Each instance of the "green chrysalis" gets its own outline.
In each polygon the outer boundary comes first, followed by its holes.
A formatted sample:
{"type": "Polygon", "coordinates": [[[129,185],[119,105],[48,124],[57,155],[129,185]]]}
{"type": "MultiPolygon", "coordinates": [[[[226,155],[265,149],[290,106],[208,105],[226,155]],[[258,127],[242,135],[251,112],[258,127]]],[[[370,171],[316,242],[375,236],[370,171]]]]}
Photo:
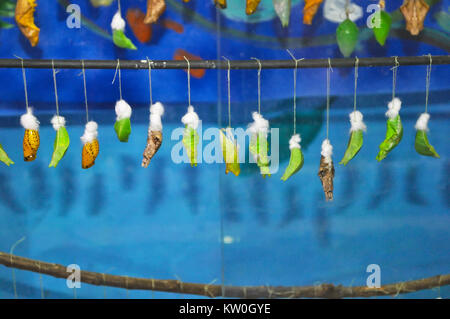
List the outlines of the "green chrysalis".
{"type": "Polygon", "coordinates": [[[285,181],[300,170],[302,167],[304,163],[304,159],[303,154],[301,150],[300,143],[301,139],[299,134],[294,134],[291,138],[289,142],[290,149],[291,151],[289,163],[282,177],[281,176],[281,180],[285,181]]]}
{"type": "Polygon", "coordinates": [[[131,133],[131,125],[130,118],[124,118],[115,122],[114,128],[118,137],[121,142],[128,142],[129,136],[131,133]]]}
{"type": "Polygon", "coordinates": [[[251,154],[255,157],[258,166],[263,177],[270,176],[268,153],[268,145],[267,138],[263,132],[258,132],[260,133],[252,134],[250,141],[249,150],[251,154]]]}
{"type": "Polygon", "coordinates": [[[219,131],[221,136],[221,143],[223,155],[226,166],[226,174],[231,171],[234,175],[238,176],[240,173],[239,155],[238,151],[238,147],[232,136],[230,138],[229,135],[232,132],[227,129],[226,131],[227,135],[223,134],[223,129],[219,131]]]}
{"type": "Polygon", "coordinates": [[[363,144],[363,131],[361,130],[352,131],[348,142],[347,148],[343,157],[339,164],[347,165],[348,162],[355,157],[360,150],[363,144]]]}
{"type": "Polygon", "coordinates": [[[69,146],[70,142],[69,136],[67,131],[65,127],[63,126],[57,129],[56,136],[54,143],[54,150],[51,161],[49,165],[49,167],[56,167],[65,154],[69,146]]]}
{"type": "Polygon", "coordinates": [[[425,156],[432,156],[430,157],[440,158],[439,154],[435,150],[433,146],[429,143],[427,135],[428,127],[428,121],[431,116],[427,113],[422,113],[419,117],[416,123],[415,127],[417,131],[415,138],[415,148],[418,153],[425,156]]]}
{"type": "Polygon", "coordinates": [[[4,150],[1,144],[0,145],[0,160],[8,166],[12,164],[14,164],[14,162],[9,158],[7,154],[4,150]]]}
{"type": "Polygon", "coordinates": [[[336,31],[336,37],[339,48],[344,57],[349,57],[354,50],[357,43],[359,30],[355,23],[351,21],[348,17],[347,19],[340,23],[336,31]]]}
{"type": "Polygon", "coordinates": [[[435,151],[434,147],[430,144],[428,140],[426,131],[422,130],[417,130],[415,140],[415,148],[418,153],[425,156],[431,156],[436,158],[440,158],[439,154],[435,151]]]}
{"type": "Polygon", "coordinates": [[[391,24],[391,15],[383,10],[380,10],[374,14],[374,17],[372,21],[374,26],[373,29],[374,35],[378,43],[382,46],[384,46],[386,39],[388,36],[390,30],[391,24]]]}
{"type": "Polygon", "coordinates": [[[135,46],[129,38],[125,36],[124,32],[121,30],[113,30],[113,41],[115,45],[121,48],[129,49],[133,50],[137,50],[136,46],[135,46]]]}
{"type": "Polygon", "coordinates": [[[403,134],[403,129],[400,117],[398,114],[395,118],[387,120],[387,128],[385,140],[380,144],[379,148],[379,152],[376,158],[379,161],[383,160],[388,154],[391,151],[398,145],[402,138],[403,134]]]}
{"type": "Polygon", "coordinates": [[[285,181],[300,170],[302,167],[304,163],[304,158],[301,149],[297,148],[293,148],[291,151],[290,160],[288,165],[282,177],[281,176],[281,180],[285,181]]]}
{"type": "Polygon", "coordinates": [[[197,131],[188,125],[186,125],[185,128],[182,141],[184,146],[186,149],[191,165],[191,167],[197,166],[197,146],[199,142],[199,137],[197,131]]]}

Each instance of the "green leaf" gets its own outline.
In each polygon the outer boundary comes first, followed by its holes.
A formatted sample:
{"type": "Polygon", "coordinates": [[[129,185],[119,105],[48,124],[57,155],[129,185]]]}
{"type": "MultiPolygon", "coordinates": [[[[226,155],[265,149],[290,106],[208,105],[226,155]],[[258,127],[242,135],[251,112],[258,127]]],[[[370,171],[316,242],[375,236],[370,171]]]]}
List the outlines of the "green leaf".
{"type": "Polygon", "coordinates": [[[422,130],[417,130],[415,140],[415,148],[418,153],[425,156],[431,156],[436,158],[440,158],[439,154],[435,151],[434,147],[430,144],[428,140],[426,131],[422,130]]]}
{"type": "Polygon", "coordinates": [[[379,148],[380,150],[376,158],[379,161],[383,160],[388,154],[391,151],[398,145],[402,138],[403,134],[403,129],[400,117],[398,114],[394,119],[387,119],[387,130],[385,140],[380,144],[379,148]]]}
{"type": "Polygon", "coordinates": [[[61,127],[57,130],[56,135],[56,137],[54,143],[54,150],[51,161],[49,165],[49,167],[56,167],[65,154],[69,146],[70,142],[69,136],[67,131],[65,127],[61,127]]]}
{"type": "Polygon", "coordinates": [[[0,0],[0,11],[12,12],[14,14],[11,16],[14,16],[16,4],[14,1],[4,0],[0,0]]]}
{"type": "Polygon", "coordinates": [[[114,128],[118,137],[121,142],[128,142],[129,135],[131,134],[131,125],[130,118],[124,118],[120,120],[115,122],[114,128]]]}
{"type": "Polygon", "coordinates": [[[354,50],[357,43],[358,39],[359,30],[355,23],[347,18],[347,19],[340,23],[336,31],[336,38],[339,48],[341,52],[345,57],[349,57],[354,50]]]}
{"type": "Polygon", "coordinates": [[[378,43],[382,46],[384,46],[386,39],[388,36],[390,30],[391,24],[391,18],[389,14],[383,10],[381,10],[374,14],[373,22],[375,26],[379,23],[379,27],[374,27],[373,30],[375,37],[378,43]],[[376,20],[379,19],[379,21],[376,20]]]}
{"type": "Polygon", "coordinates": [[[348,143],[346,151],[343,158],[340,162],[339,164],[347,165],[348,162],[355,157],[358,152],[359,152],[363,144],[363,132],[362,130],[352,131],[348,142],[348,143]]]}
{"type": "Polygon", "coordinates": [[[197,147],[199,142],[199,138],[198,134],[196,130],[186,125],[185,128],[182,141],[184,145],[188,155],[191,165],[191,167],[196,166],[197,166],[197,147]]]}
{"type": "Polygon", "coordinates": [[[263,176],[270,175],[268,153],[268,144],[267,139],[263,133],[259,133],[257,134],[253,134],[250,140],[249,150],[252,155],[256,158],[258,167],[260,168],[260,171],[263,176]]]}
{"type": "Polygon", "coordinates": [[[136,50],[137,50],[136,46],[134,45],[130,39],[126,37],[123,31],[118,30],[114,30],[113,33],[113,41],[115,45],[121,48],[136,50]]]}
{"type": "Polygon", "coordinates": [[[9,158],[7,154],[4,150],[1,144],[0,145],[0,160],[8,166],[12,164],[14,164],[14,162],[9,158]]]}
{"type": "Polygon", "coordinates": [[[291,151],[290,160],[288,165],[282,177],[281,176],[281,180],[285,181],[300,170],[302,167],[304,163],[304,158],[302,152],[300,148],[293,148],[291,151]]]}
{"type": "Polygon", "coordinates": [[[221,142],[223,155],[226,166],[226,174],[231,171],[231,172],[237,176],[240,174],[240,166],[239,161],[238,148],[235,142],[230,139],[220,130],[221,138],[221,142]]]}
{"type": "Polygon", "coordinates": [[[6,22],[2,20],[0,20],[0,28],[7,29],[13,28],[14,26],[15,25],[6,22]]]}

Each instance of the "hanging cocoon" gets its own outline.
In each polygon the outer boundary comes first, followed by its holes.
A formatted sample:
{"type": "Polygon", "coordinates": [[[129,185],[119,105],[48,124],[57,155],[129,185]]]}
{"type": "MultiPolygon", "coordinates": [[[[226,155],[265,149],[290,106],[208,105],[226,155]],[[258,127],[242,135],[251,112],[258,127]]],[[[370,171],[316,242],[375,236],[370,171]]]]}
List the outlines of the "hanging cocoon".
{"type": "Polygon", "coordinates": [[[20,119],[21,124],[25,130],[23,142],[23,152],[25,161],[32,161],[36,159],[38,149],[40,145],[39,126],[39,122],[33,114],[32,108],[28,108],[27,113],[23,114],[20,119]]]}
{"type": "Polygon", "coordinates": [[[8,166],[12,164],[14,164],[14,162],[9,158],[7,154],[4,150],[1,144],[0,145],[0,160],[8,166]]]}
{"type": "Polygon", "coordinates": [[[83,144],[82,155],[82,168],[85,169],[92,167],[95,163],[96,158],[99,153],[99,144],[97,139],[98,133],[98,125],[95,121],[91,121],[86,124],[85,129],[83,136],[81,136],[81,140],[83,144]]]}
{"type": "Polygon", "coordinates": [[[267,137],[269,128],[269,124],[268,120],[264,119],[262,115],[257,112],[253,112],[252,115],[254,122],[250,123],[248,127],[248,132],[250,135],[250,141],[249,152],[253,155],[263,177],[270,176],[269,166],[268,151],[268,144],[267,137]]]}
{"type": "Polygon", "coordinates": [[[287,27],[289,25],[289,21],[291,12],[291,0],[273,0],[273,4],[275,11],[281,22],[283,27],[287,27]]]}
{"type": "Polygon", "coordinates": [[[124,31],[126,24],[125,20],[122,17],[120,11],[117,11],[112,20],[111,25],[112,30],[113,34],[113,41],[115,45],[121,48],[136,50],[137,49],[130,39],[129,38],[125,36],[124,31]]]}
{"type": "Polygon", "coordinates": [[[228,128],[220,130],[221,140],[220,138],[221,143],[223,156],[226,166],[225,174],[231,171],[236,177],[240,174],[239,153],[239,148],[234,138],[232,128],[228,126],[228,128]]]}
{"type": "Polygon", "coordinates": [[[373,32],[376,39],[378,43],[382,46],[384,46],[386,38],[387,38],[390,30],[391,24],[391,18],[390,14],[385,11],[385,5],[384,0],[381,0],[379,4],[380,8],[380,10],[374,13],[373,16],[372,22],[374,26],[373,28],[373,32]]]}
{"type": "Polygon", "coordinates": [[[186,114],[182,117],[181,122],[185,125],[185,129],[183,134],[183,138],[182,142],[187,152],[189,160],[190,160],[191,166],[197,166],[197,147],[199,142],[199,138],[197,130],[199,123],[199,118],[197,114],[194,110],[194,106],[189,106],[186,114]]]}
{"type": "Polygon", "coordinates": [[[69,146],[70,142],[69,136],[67,131],[65,127],[65,117],[55,115],[52,119],[51,122],[56,133],[56,137],[54,143],[54,150],[51,161],[48,167],[56,167],[65,154],[69,146]]]}
{"type": "Polygon", "coordinates": [[[249,15],[253,14],[256,10],[261,0],[246,0],[246,14],[249,15]]]}
{"type": "Polygon", "coordinates": [[[116,102],[115,108],[116,116],[116,120],[114,128],[118,137],[121,142],[128,142],[129,135],[131,134],[131,124],[130,119],[132,112],[131,106],[123,99],[116,102]]]}
{"type": "Polygon", "coordinates": [[[146,15],[144,19],[144,24],[149,24],[157,22],[159,18],[164,12],[166,8],[166,5],[165,0],[147,0],[147,10],[146,15]]]}
{"type": "Polygon", "coordinates": [[[304,158],[302,153],[300,144],[301,140],[300,134],[295,134],[290,138],[289,143],[289,148],[291,152],[289,163],[282,177],[281,176],[281,180],[285,181],[300,170],[302,167],[304,163],[304,158]]]}
{"type": "Polygon", "coordinates": [[[428,123],[430,116],[428,113],[422,113],[419,117],[415,125],[416,132],[415,141],[415,148],[418,153],[425,156],[429,156],[437,158],[440,158],[439,154],[435,150],[433,146],[429,143],[427,135],[428,130],[428,123]]]}
{"type": "Polygon", "coordinates": [[[387,128],[385,140],[380,144],[379,148],[379,152],[376,158],[379,161],[383,160],[388,154],[391,151],[398,145],[402,138],[403,134],[403,129],[399,112],[401,108],[401,102],[399,98],[395,98],[390,102],[388,104],[388,111],[384,114],[388,117],[387,124],[387,128]]]}
{"type": "Polygon", "coordinates": [[[143,155],[142,167],[148,167],[151,160],[156,153],[159,149],[162,144],[163,139],[162,130],[162,123],[161,118],[164,113],[164,108],[161,102],[157,102],[150,106],[150,124],[148,130],[147,144],[145,149],[143,155]]]}
{"type": "Polygon", "coordinates": [[[348,18],[340,23],[336,31],[336,37],[339,48],[344,57],[349,57],[355,49],[358,39],[359,30],[355,23],[348,18]]]}
{"type": "Polygon", "coordinates": [[[321,181],[326,200],[333,200],[333,181],[335,172],[333,163],[332,158],[332,154],[333,148],[329,140],[325,139],[322,144],[321,151],[321,156],[319,170],[318,175],[321,181]]]}
{"type": "Polygon", "coordinates": [[[34,47],[38,44],[39,40],[39,36],[40,30],[35,24],[34,19],[34,14],[37,4],[35,0],[17,0],[15,12],[15,19],[18,26],[23,35],[28,39],[32,47],[34,47]]]}
{"type": "Polygon", "coordinates": [[[366,130],[366,126],[363,120],[363,114],[359,111],[354,111],[349,115],[350,119],[351,127],[350,132],[350,136],[346,150],[343,158],[339,164],[347,165],[347,164],[360,150],[363,144],[363,134],[366,130]]]}

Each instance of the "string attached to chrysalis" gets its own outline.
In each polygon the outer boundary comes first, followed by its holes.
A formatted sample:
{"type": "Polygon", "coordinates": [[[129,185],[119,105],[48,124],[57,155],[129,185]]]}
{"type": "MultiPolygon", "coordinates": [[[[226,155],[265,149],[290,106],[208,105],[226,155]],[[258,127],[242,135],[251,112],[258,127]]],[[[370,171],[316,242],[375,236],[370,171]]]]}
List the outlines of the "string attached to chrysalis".
{"type": "Polygon", "coordinates": [[[270,176],[268,152],[268,143],[267,139],[269,127],[269,123],[261,114],[261,73],[262,65],[259,59],[255,58],[251,58],[257,61],[258,67],[258,90],[257,88],[258,96],[258,112],[253,112],[252,114],[253,122],[249,124],[247,132],[250,136],[249,150],[257,164],[260,169],[260,172],[263,177],[270,176]]]}
{"type": "Polygon", "coordinates": [[[69,146],[70,142],[69,136],[67,131],[65,127],[65,118],[59,115],[59,105],[57,89],[56,72],[54,65],[54,61],[52,59],[52,68],[54,87],[55,98],[56,108],[56,113],[51,120],[53,127],[56,132],[56,135],[54,145],[54,150],[49,167],[56,167],[65,154],[69,146]]]}
{"type": "Polygon", "coordinates": [[[328,58],[328,62],[329,66],[326,72],[326,87],[327,91],[326,104],[326,139],[322,142],[321,151],[321,156],[318,175],[321,181],[326,200],[333,200],[333,182],[335,170],[334,169],[334,165],[332,159],[332,154],[333,148],[329,140],[329,120],[330,98],[330,74],[332,70],[330,58],[328,58]]]}
{"type": "Polygon", "coordinates": [[[355,157],[360,150],[363,144],[363,134],[366,130],[366,126],[363,120],[363,116],[361,112],[357,110],[357,90],[358,70],[359,60],[356,56],[355,59],[354,82],[354,104],[353,111],[349,115],[351,126],[350,131],[350,135],[346,151],[343,158],[339,164],[343,164],[346,165],[349,161],[355,157]]]}
{"type": "Polygon", "coordinates": [[[162,145],[163,138],[162,131],[162,123],[161,118],[164,113],[164,108],[161,102],[157,102],[153,105],[152,87],[151,70],[151,61],[147,58],[148,65],[149,85],[150,111],[149,124],[147,142],[143,155],[142,167],[148,167],[149,163],[153,157],[162,145]]]}
{"type": "Polygon", "coordinates": [[[83,144],[82,155],[82,168],[85,169],[92,167],[95,163],[95,161],[99,153],[98,131],[98,124],[94,121],[89,121],[88,108],[87,92],[87,88],[85,74],[85,69],[84,60],[81,61],[82,67],[83,81],[85,97],[86,114],[86,118],[87,122],[85,126],[85,130],[83,136],[81,136],[81,140],[83,144]]]}
{"type": "Polygon", "coordinates": [[[187,153],[190,162],[192,167],[197,165],[197,157],[198,153],[197,149],[199,141],[199,136],[197,130],[200,121],[198,116],[191,104],[191,97],[190,74],[191,65],[190,67],[190,62],[184,55],[184,58],[187,64],[187,70],[188,92],[188,106],[187,113],[183,116],[181,120],[185,127],[182,141],[187,153]]]}
{"type": "Polygon", "coordinates": [[[113,35],[113,42],[117,47],[128,49],[135,50],[137,49],[130,39],[126,36],[124,32],[126,24],[125,20],[122,18],[121,13],[121,9],[120,0],[118,0],[118,10],[114,16],[111,23],[111,27],[113,35]]]}
{"type": "Polygon", "coordinates": [[[219,130],[221,137],[220,139],[221,143],[223,156],[226,166],[225,174],[231,171],[236,177],[240,174],[239,153],[239,148],[236,141],[234,137],[233,129],[231,127],[231,79],[230,75],[231,67],[230,60],[225,57],[223,57],[227,62],[228,65],[227,74],[228,104],[228,128],[219,130]]]}
{"type": "Polygon", "coordinates": [[[416,132],[415,143],[415,148],[418,153],[425,156],[429,156],[433,157],[438,158],[440,157],[434,148],[429,142],[427,134],[429,130],[428,123],[430,116],[428,112],[428,106],[429,90],[431,73],[432,63],[432,58],[431,54],[428,54],[430,62],[427,67],[426,74],[426,85],[425,108],[425,112],[420,115],[415,125],[416,132]]]}
{"type": "Polygon", "coordinates": [[[119,84],[119,95],[120,99],[116,103],[115,107],[116,117],[116,121],[114,127],[118,138],[120,142],[128,142],[129,136],[131,133],[131,123],[130,118],[132,113],[132,109],[130,105],[122,98],[122,83],[121,78],[120,59],[117,59],[117,65],[116,70],[112,83],[113,85],[114,83],[118,72],[119,84]]]}
{"type": "Polygon", "coordinates": [[[393,74],[392,83],[392,101],[388,103],[388,111],[384,114],[387,118],[387,126],[386,135],[384,141],[380,144],[379,148],[379,152],[376,157],[377,161],[383,160],[400,142],[402,138],[403,134],[403,128],[399,112],[401,108],[401,100],[395,96],[396,85],[397,81],[397,75],[399,64],[398,59],[395,55],[394,60],[394,65],[392,69],[393,74]]]}
{"type": "Polygon", "coordinates": [[[301,140],[301,135],[296,133],[296,92],[297,74],[298,62],[303,59],[297,60],[289,50],[287,51],[291,56],[295,63],[295,67],[293,73],[293,85],[294,89],[293,100],[293,110],[294,108],[293,117],[293,134],[289,141],[289,147],[291,154],[289,163],[281,179],[281,180],[285,181],[300,170],[302,167],[304,162],[304,158],[302,153],[300,144],[301,140]]]}
{"type": "Polygon", "coordinates": [[[20,121],[25,130],[23,142],[23,155],[25,161],[34,161],[36,158],[40,143],[39,128],[39,122],[37,118],[33,114],[33,109],[29,106],[28,102],[28,98],[26,78],[24,64],[22,57],[21,59],[23,80],[24,80],[24,87],[26,103],[26,113],[21,116],[20,121]]]}

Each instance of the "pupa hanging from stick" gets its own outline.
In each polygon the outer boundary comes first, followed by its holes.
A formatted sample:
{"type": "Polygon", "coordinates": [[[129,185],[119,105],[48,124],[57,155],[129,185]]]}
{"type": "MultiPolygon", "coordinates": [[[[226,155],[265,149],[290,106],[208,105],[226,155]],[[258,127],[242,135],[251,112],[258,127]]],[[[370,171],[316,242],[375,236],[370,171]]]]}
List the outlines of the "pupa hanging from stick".
{"type": "Polygon", "coordinates": [[[66,124],[65,118],[61,116],[56,115],[52,118],[51,122],[56,133],[56,137],[54,143],[54,150],[51,161],[48,167],[56,167],[61,159],[63,158],[69,146],[70,142],[69,136],[67,131],[65,127],[65,122],[66,124]]]}
{"type": "Polygon", "coordinates": [[[23,142],[23,152],[25,161],[34,161],[36,158],[38,149],[40,145],[39,126],[39,122],[33,114],[32,108],[28,108],[27,113],[23,114],[20,119],[21,124],[25,130],[23,142]]]}
{"type": "Polygon", "coordinates": [[[85,169],[92,167],[95,163],[95,161],[99,153],[99,143],[97,138],[98,136],[98,125],[95,121],[91,121],[86,124],[84,134],[81,138],[82,143],[83,141],[82,158],[82,168],[85,169]]]}
{"type": "Polygon", "coordinates": [[[15,15],[15,19],[18,25],[20,30],[24,36],[28,39],[32,47],[34,47],[38,44],[39,40],[39,36],[40,30],[35,24],[34,19],[34,14],[37,4],[35,0],[18,0],[16,6],[15,15]]]}
{"type": "Polygon", "coordinates": [[[261,173],[263,177],[270,176],[269,162],[268,153],[268,143],[267,139],[269,127],[269,123],[261,114],[257,112],[253,112],[252,115],[254,122],[250,123],[248,127],[248,131],[250,135],[250,141],[249,150],[252,155],[256,161],[261,173]]]}
{"type": "Polygon", "coordinates": [[[332,152],[333,148],[329,140],[325,139],[322,144],[321,156],[319,170],[318,175],[321,181],[326,200],[333,200],[333,181],[335,172],[333,163],[332,158],[332,152]]]}
{"type": "Polygon", "coordinates": [[[143,155],[142,167],[148,167],[149,163],[161,146],[163,141],[161,117],[164,113],[164,108],[161,102],[157,102],[150,106],[150,124],[148,130],[147,144],[145,149],[143,155]]]}
{"type": "Polygon", "coordinates": [[[199,142],[199,136],[197,130],[199,123],[199,118],[197,114],[194,110],[194,106],[189,106],[187,113],[183,116],[181,120],[185,127],[182,142],[186,150],[192,167],[197,165],[197,159],[198,153],[197,149],[199,142]]]}

